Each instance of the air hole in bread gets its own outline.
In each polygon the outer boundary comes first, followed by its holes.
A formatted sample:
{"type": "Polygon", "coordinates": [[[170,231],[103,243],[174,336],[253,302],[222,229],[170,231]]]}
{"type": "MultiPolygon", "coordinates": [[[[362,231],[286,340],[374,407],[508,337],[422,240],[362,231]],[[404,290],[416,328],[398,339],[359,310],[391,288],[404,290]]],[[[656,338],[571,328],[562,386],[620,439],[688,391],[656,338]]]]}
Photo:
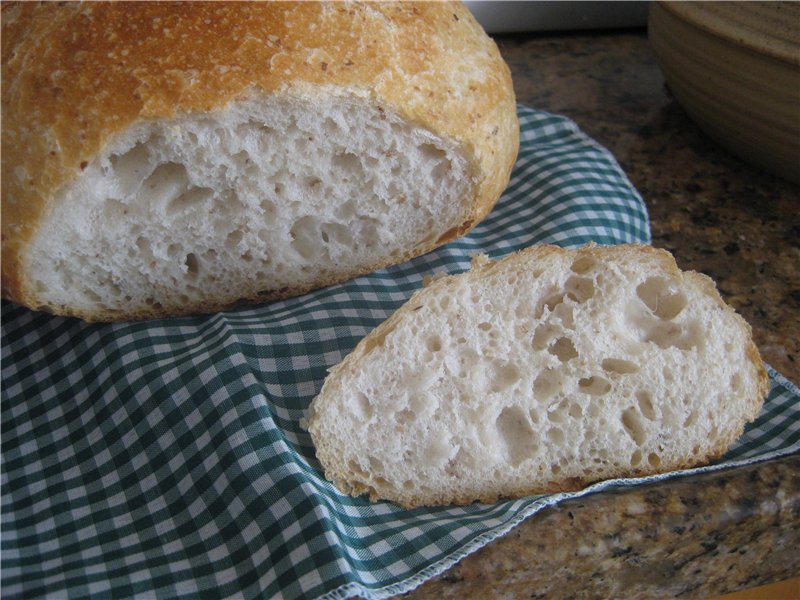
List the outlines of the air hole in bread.
{"type": "Polygon", "coordinates": [[[524,410],[518,406],[510,406],[503,409],[497,418],[495,425],[503,443],[511,466],[516,467],[526,459],[534,455],[538,449],[538,445],[535,433],[527,419],[524,410]]]}
{"type": "Polygon", "coordinates": [[[430,143],[420,145],[419,149],[420,153],[426,160],[433,162],[446,160],[446,151],[430,143]]]}
{"type": "Polygon", "coordinates": [[[622,359],[608,358],[602,361],[601,365],[602,369],[610,373],[623,374],[631,374],[639,371],[639,366],[634,362],[622,359]]]}
{"type": "Polygon", "coordinates": [[[697,421],[698,415],[696,411],[692,409],[689,413],[683,423],[683,427],[689,427],[693,425],[697,421]]]}
{"type": "Polygon", "coordinates": [[[476,468],[476,461],[473,455],[463,447],[460,446],[455,456],[447,463],[446,472],[451,475],[457,477],[466,470],[472,469],[476,468]]]}
{"type": "Polygon", "coordinates": [[[461,453],[460,449],[456,457],[449,460],[448,461],[444,468],[444,472],[451,477],[458,477],[461,470],[459,467],[459,462],[458,458],[461,453]]]}
{"type": "Polygon", "coordinates": [[[544,313],[545,307],[549,312],[553,312],[556,307],[563,303],[565,298],[566,294],[562,292],[558,292],[549,295],[545,298],[536,314],[536,318],[540,318],[544,313]]]}
{"type": "Polygon", "coordinates": [[[425,460],[428,465],[435,467],[440,467],[445,465],[455,454],[457,450],[450,441],[448,436],[438,435],[431,438],[428,443],[424,452],[425,460]]]}
{"type": "Polygon", "coordinates": [[[561,388],[562,382],[562,376],[560,372],[550,368],[546,368],[534,379],[533,386],[534,397],[538,400],[545,400],[551,397],[561,388]]]}
{"type": "Polygon", "coordinates": [[[143,142],[135,145],[123,154],[111,155],[109,160],[116,179],[119,190],[125,196],[129,195],[135,191],[150,171],[149,153],[147,143],[143,142]]]}
{"type": "Polygon", "coordinates": [[[560,337],[548,349],[550,353],[554,355],[562,362],[566,362],[578,356],[578,354],[572,341],[566,337],[560,337]]]}
{"type": "Polygon", "coordinates": [[[292,238],[292,247],[303,259],[308,260],[314,259],[318,253],[319,249],[318,243],[319,237],[319,229],[318,220],[312,216],[305,216],[296,221],[289,231],[292,238]]]}
{"type": "Polygon", "coordinates": [[[491,365],[491,371],[489,376],[491,381],[490,390],[495,393],[503,391],[511,387],[519,381],[521,377],[519,369],[515,364],[499,361],[493,361],[491,365]]]}
{"type": "Polygon", "coordinates": [[[167,162],[160,165],[143,181],[139,194],[144,204],[156,208],[160,208],[162,212],[167,213],[172,202],[188,190],[189,186],[188,174],[186,168],[181,164],[173,162],[167,162]]]}
{"type": "Polygon", "coordinates": [[[323,121],[321,127],[324,135],[331,136],[339,132],[339,126],[335,120],[330,117],[326,117],[323,121]]]}
{"type": "Polygon", "coordinates": [[[641,446],[645,443],[647,438],[645,429],[640,419],[639,413],[632,406],[623,411],[621,419],[624,429],[637,445],[641,446]]]}
{"type": "Polygon", "coordinates": [[[556,307],[552,314],[561,321],[561,325],[569,330],[574,327],[574,313],[573,308],[570,304],[562,303],[556,307]]]}
{"type": "Polygon", "coordinates": [[[360,226],[360,237],[363,242],[363,247],[366,249],[372,249],[377,247],[380,242],[380,236],[378,232],[378,221],[368,217],[358,217],[358,223],[360,226]]]}
{"type": "Polygon", "coordinates": [[[377,458],[371,455],[368,459],[370,472],[373,475],[373,479],[376,481],[381,478],[374,476],[374,474],[383,472],[383,463],[377,458]]]}
{"type": "Polygon", "coordinates": [[[555,423],[562,423],[566,420],[567,408],[567,404],[565,400],[560,401],[552,410],[548,409],[547,414],[548,420],[555,423]]]}
{"type": "Polygon", "coordinates": [[[732,374],[730,381],[730,386],[732,391],[737,392],[740,390],[742,382],[741,374],[737,372],[737,373],[732,374]]]}
{"type": "Polygon", "coordinates": [[[499,337],[500,337],[496,331],[493,330],[489,332],[488,339],[486,342],[487,347],[491,349],[497,349],[499,342],[499,337]]]}
{"type": "MultiPolygon", "coordinates": [[[[259,203],[259,206],[266,216],[270,217],[274,217],[277,211],[276,206],[274,202],[268,198],[262,198],[259,203]]],[[[265,229],[261,231],[266,231],[265,229]]]]}
{"type": "Polygon", "coordinates": [[[532,342],[534,350],[543,350],[548,347],[551,339],[556,334],[558,330],[555,326],[548,323],[542,323],[536,327],[532,342]]]}
{"type": "Polygon", "coordinates": [[[585,393],[596,396],[603,395],[609,392],[611,388],[611,385],[609,381],[599,376],[593,376],[586,378],[581,378],[578,383],[581,390],[585,393]]]}
{"type": "Polygon", "coordinates": [[[653,276],[647,279],[636,287],[636,292],[638,296],[656,317],[665,320],[671,320],[678,316],[686,306],[687,300],[685,296],[682,292],[675,290],[671,283],[665,278],[653,276]]]}
{"type": "Polygon", "coordinates": [[[348,248],[354,241],[350,230],[347,226],[337,223],[324,223],[321,227],[321,234],[323,242],[328,243],[334,243],[348,248]]]}
{"type": "Polygon", "coordinates": [[[666,321],[656,323],[645,335],[644,341],[653,343],[663,349],[674,347],[687,351],[697,347],[702,347],[702,334],[701,327],[698,322],[692,321],[687,326],[682,326],[677,323],[666,321]]]}
{"type": "Polygon", "coordinates": [[[105,200],[105,205],[103,209],[104,217],[110,219],[124,219],[130,209],[128,205],[115,198],[109,198],[105,200]]]}
{"type": "Polygon", "coordinates": [[[225,245],[226,249],[235,249],[241,241],[243,237],[243,233],[241,229],[235,229],[228,234],[226,238],[225,245]]]}
{"type": "Polygon", "coordinates": [[[649,420],[654,421],[657,417],[650,393],[643,390],[635,392],[635,396],[640,413],[649,420]]]}
{"type": "Polygon", "coordinates": [[[632,467],[637,467],[642,463],[643,457],[642,453],[640,449],[635,449],[631,456],[630,462],[632,467]]]}
{"type": "Polygon", "coordinates": [[[432,352],[439,352],[442,348],[442,342],[440,336],[431,336],[426,339],[426,347],[432,352]]]}
{"type": "Polygon", "coordinates": [[[356,410],[364,420],[368,420],[372,418],[374,411],[373,407],[368,397],[362,392],[356,392],[355,399],[355,406],[356,410]]]}
{"type": "Polygon", "coordinates": [[[207,202],[213,195],[213,189],[202,187],[191,187],[177,196],[167,204],[167,213],[174,215],[190,209],[194,209],[207,202]]]}
{"type": "Polygon", "coordinates": [[[368,476],[367,472],[363,468],[360,463],[355,460],[349,460],[347,464],[350,471],[359,476],[363,478],[367,478],[368,476]]]}
{"type": "Polygon", "coordinates": [[[577,274],[585,274],[596,268],[597,262],[595,258],[591,256],[580,256],[572,262],[570,269],[577,274]]]}
{"type": "Polygon", "coordinates": [[[482,322],[478,325],[478,329],[485,332],[491,331],[492,327],[491,323],[487,322],[482,322]]]}
{"type": "Polygon", "coordinates": [[[567,296],[571,299],[578,303],[583,303],[592,298],[595,293],[595,288],[593,280],[589,278],[576,276],[571,276],[567,279],[566,284],[567,296]]]}
{"type": "Polygon", "coordinates": [[[197,258],[194,253],[189,253],[186,257],[184,262],[186,269],[187,274],[192,277],[196,277],[199,272],[199,263],[197,258]]]}
{"type": "Polygon", "coordinates": [[[138,236],[136,240],[136,245],[140,253],[147,259],[152,259],[153,256],[150,241],[146,238],[142,236],[138,236]]]}
{"type": "Polygon", "coordinates": [[[241,169],[245,168],[252,164],[249,153],[245,149],[231,155],[231,160],[235,167],[241,169]]]}
{"type": "Polygon", "coordinates": [[[97,294],[92,290],[87,288],[85,291],[87,298],[94,302],[100,302],[101,300],[100,296],[97,294]]]}
{"type": "Polygon", "coordinates": [[[547,434],[548,440],[555,445],[559,445],[563,443],[565,438],[565,435],[562,429],[554,427],[547,430],[547,434]]]}
{"type": "Polygon", "coordinates": [[[648,454],[648,464],[652,467],[656,468],[659,467],[661,463],[661,459],[659,455],[653,452],[648,454]]]}
{"type": "MultiPolygon", "coordinates": [[[[430,399],[423,394],[414,394],[408,397],[408,408],[417,415],[421,415],[426,411],[426,407],[430,404],[430,399]]],[[[425,379],[429,379],[429,375],[423,374],[425,379]]],[[[427,383],[424,383],[422,387],[427,387],[427,383]]]]}
{"type": "Polygon", "coordinates": [[[569,410],[569,416],[575,419],[580,419],[582,416],[583,410],[579,403],[571,403],[569,410]]]}

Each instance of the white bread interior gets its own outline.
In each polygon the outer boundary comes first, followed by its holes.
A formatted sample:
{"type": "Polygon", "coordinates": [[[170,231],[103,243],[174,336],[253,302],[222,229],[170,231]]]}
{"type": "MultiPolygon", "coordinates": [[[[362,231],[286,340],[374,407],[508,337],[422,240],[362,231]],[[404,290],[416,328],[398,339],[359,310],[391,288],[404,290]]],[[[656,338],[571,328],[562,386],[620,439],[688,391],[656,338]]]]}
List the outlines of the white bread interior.
{"type": "Polygon", "coordinates": [[[459,146],[364,99],[331,92],[308,99],[277,94],[261,95],[230,104],[224,111],[140,122],[115,140],[85,168],[79,178],[63,188],[24,255],[36,295],[44,307],[70,306],[78,313],[180,312],[188,307],[221,305],[283,288],[303,289],[402,259],[419,246],[433,246],[438,237],[465,220],[469,207],[461,199],[473,197],[476,178],[459,146]]]}
{"type": "Polygon", "coordinates": [[[489,213],[508,183],[519,145],[519,126],[510,71],[498,49],[463,4],[456,2],[197,2],[4,3],[2,7],[2,219],[0,289],[3,297],[32,308],[93,321],[120,321],[226,310],[239,302],[257,302],[290,297],[417,257],[468,232],[489,213]]]}
{"type": "Polygon", "coordinates": [[[309,410],[308,427],[327,477],[345,492],[386,499],[405,506],[458,503],[576,489],[591,482],[614,477],[651,474],[699,464],[721,455],[759,413],[767,387],[767,378],[746,322],[721,300],[712,281],[704,275],[679,270],[669,253],[644,246],[625,245],[616,247],[591,247],[571,251],[549,246],[534,247],[495,263],[479,258],[469,273],[441,278],[413,296],[399,311],[363,340],[341,364],[333,368],[309,410]]]}

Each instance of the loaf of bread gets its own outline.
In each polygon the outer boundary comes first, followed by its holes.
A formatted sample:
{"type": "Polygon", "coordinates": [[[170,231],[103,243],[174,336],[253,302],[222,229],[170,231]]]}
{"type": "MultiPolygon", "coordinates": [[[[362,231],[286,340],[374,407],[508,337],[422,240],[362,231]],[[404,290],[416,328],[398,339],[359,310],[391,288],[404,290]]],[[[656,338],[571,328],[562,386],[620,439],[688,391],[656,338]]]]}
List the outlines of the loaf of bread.
{"type": "Polygon", "coordinates": [[[219,310],[234,303],[287,297],[409,259],[464,234],[488,213],[505,187],[518,149],[519,129],[509,71],[495,45],[461,4],[441,3],[3,3],[2,11],[2,295],[36,309],[93,320],[123,320],[219,310]]]}
{"type": "Polygon", "coordinates": [[[389,500],[407,507],[469,502],[577,489],[608,478],[646,475],[699,465],[722,455],[760,411],[769,382],[747,323],[722,301],[712,280],[702,274],[680,271],[670,253],[639,244],[604,247],[590,246],[574,251],[551,246],[532,247],[495,263],[479,256],[468,273],[435,279],[364,339],[344,361],[333,368],[310,407],[306,423],[327,477],[345,493],[389,500]]]}

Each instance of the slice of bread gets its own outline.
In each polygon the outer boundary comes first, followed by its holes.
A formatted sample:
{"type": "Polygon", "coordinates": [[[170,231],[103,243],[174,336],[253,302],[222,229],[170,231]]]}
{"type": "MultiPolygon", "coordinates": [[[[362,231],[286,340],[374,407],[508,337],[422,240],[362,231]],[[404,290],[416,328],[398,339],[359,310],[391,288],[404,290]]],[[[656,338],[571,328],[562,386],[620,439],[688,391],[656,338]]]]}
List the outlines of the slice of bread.
{"type": "Polygon", "coordinates": [[[2,9],[2,294],[35,309],[94,320],[122,320],[214,311],[240,301],[259,301],[295,295],[420,255],[467,232],[489,212],[507,184],[518,149],[519,131],[511,75],[497,48],[461,3],[390,3],[260,2],[248,3],[103,2],[97,3],[4,3],[2,9]]]}
{"type": "Polygon", "coordinates": [[[747,323],[722,301],[711,278],[694,272],[681,272],[669,252],[642,245],[589,246],[574,251],[551,246],[532,247],[495,263],[478,256],[469,272],[434,280],[368,336],[329,375],[309,410],[308,427],[326,476],[346,493],[391,501],[407,507],[469,502],[577,489],[597,480],[653,474],[702,464],[722,455],[760,411],[769,382],[747,323]]]}

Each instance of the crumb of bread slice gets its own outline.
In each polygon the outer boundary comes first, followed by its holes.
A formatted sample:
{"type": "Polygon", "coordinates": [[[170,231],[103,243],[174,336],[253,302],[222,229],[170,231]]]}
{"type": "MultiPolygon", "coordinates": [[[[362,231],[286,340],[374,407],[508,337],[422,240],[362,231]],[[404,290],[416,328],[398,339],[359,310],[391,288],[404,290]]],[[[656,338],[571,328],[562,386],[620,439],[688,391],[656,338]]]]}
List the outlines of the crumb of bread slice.
{"type": "Polygon", "coordinates": [[[680,271],[670,253],[644,245],[588,246],[575,250],[538,245],[495,262],[479,256],[467,273],[439,278],[420,291],[365,339],[332,371],[309,409],[308,427],[326,476],[346,493],[393,501],[403,506],[436,505],[573,490],[602,479],[654,474],[703,464],[722,455],[760,411],[769,382],[747,323],[721,299],[712,280],[702,274],[680,271]]]}

